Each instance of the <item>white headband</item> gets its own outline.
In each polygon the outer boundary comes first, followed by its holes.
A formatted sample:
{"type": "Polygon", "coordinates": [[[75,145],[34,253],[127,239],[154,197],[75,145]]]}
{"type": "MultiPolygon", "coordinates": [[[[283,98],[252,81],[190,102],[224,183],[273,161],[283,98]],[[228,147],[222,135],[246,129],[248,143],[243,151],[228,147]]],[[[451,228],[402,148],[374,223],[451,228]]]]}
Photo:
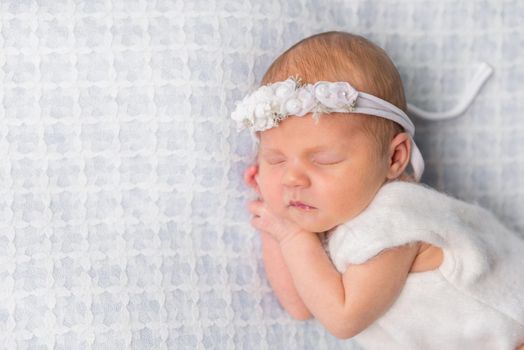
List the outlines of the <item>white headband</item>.
{"type": "MultiPolygon", "coordinates": [[[[421,178],[424,168],[424,161],[421,153],[414,141],[415,126],[405,112],[388,102],[372,95],[358,91],[347,82],[332,82],[320,81],[314,84],[300,84],[299,79],[289,78],[287,80],[260,87],[240,101],[231,115],[232,119],[236,121],[239,130],[247,128],[254,132],[266,130],[278,126],[279,122],[291,115],[301,117],[313,112],[313,117],[318,118],[320,114],[337,113],[357,113],[381,117],[395,122],[402,126],[410,136],[412,145],[411,162],[417,182],[421,178]]],[[[432,113],[424,111],[408,103],[408,108],[412,113],[428,119],[445,119],[454,117],[462,113],[472,101],[482,85],[490,75],[493,69],[483,62],[479,67],[477,72],[458,107],[448,112],[432,113]]]]}

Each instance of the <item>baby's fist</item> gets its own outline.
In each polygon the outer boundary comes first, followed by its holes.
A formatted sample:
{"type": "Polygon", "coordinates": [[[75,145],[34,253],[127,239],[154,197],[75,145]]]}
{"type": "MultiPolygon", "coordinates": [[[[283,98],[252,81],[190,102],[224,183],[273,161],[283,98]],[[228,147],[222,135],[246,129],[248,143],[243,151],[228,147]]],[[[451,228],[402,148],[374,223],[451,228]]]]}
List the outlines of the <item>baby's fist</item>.
{"type": "Polygon", "coordinates": [[[293,221],[279,216],[271,211],[263,201],[257,200],[250,202],[249,209],[253,217],[250,224],[256,229],[263,232],[266,232],[271,235],[274,239],[280,243],[293,237],[301,233],[302,229],[293,221]]]}

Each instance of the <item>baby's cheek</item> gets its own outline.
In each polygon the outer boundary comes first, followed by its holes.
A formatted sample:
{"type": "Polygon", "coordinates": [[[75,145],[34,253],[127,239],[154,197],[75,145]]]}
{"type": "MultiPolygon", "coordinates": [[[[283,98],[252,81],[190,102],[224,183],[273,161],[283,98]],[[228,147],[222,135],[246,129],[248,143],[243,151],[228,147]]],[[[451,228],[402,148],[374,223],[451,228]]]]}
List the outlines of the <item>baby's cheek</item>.
{"type": "Polygon", "coordinates": [[[347,219],[351,214],[355,205],[355,198],[353,198],[353,193],[343,186],[339,186],[337,190],[326,189],[322,193],[322,204],[325,211],[324,213],[329,219],[337,222],[341,220],[347,219]]]}
{"type": "Polygon", "coordinates": [[[262,199],[266,202],[271,206],[273,205],[275,201],[278,196],[278,194],[277,190],[274,185],[271,184],[271,182],[265,181],[265,179],[261,177],[258,182],[258,187],[259,185],[260,192],[262,199]]]}
{"type": "Polygon", "coordinates": [[[273,212],[278,215],[282,215],[284,212],[283,204],[282,206],[283,201],[280,194],[276,191],[266,191],[263,195],[263,199],[273,212]]]}
{"type": "Polygon", "coordinates": [[[266,193],[275,191],[278,187],[277,174],[274,173],[269,171],[262,166],[260,166],[259,171],[259,172],[256,179],[259,187],[262,193],[266,193]]]}

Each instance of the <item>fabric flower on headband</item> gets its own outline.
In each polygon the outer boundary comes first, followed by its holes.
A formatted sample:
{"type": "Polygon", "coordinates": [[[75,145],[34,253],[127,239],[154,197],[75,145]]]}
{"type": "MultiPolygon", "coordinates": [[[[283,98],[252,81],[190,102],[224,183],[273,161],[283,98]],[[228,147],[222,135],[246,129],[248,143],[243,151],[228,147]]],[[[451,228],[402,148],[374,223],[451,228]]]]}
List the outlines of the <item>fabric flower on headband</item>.
{"type": "Polygon", "coordinates": [[[312,112],[315,118],[321,113],[342,112],[350,112],[354,110],[359,93],[349,84],[345,82],[325,82],[321,81],[314,84],[302,85],[298,79],[290,78],[284,81],[262,86],[239,102],[231,115],[232,119],[236,121],[239,130],[246,128],[256,131],[263,131],[277,126],[280,121],[291,115],[302,116],[312,112]]]}

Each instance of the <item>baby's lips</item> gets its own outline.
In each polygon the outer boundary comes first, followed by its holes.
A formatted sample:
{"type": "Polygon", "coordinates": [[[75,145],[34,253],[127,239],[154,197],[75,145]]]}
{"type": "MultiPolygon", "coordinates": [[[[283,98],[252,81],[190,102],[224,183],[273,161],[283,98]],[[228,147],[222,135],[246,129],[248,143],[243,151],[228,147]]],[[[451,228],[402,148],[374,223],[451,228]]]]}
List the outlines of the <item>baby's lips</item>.
{"type": "Polygon", "coordinates": [[[290,201],[289,204],[289,206],[298,208],[306,210],[310,210],[317,209],[317,208],[304,203],[299,201],[290,201]]]}

